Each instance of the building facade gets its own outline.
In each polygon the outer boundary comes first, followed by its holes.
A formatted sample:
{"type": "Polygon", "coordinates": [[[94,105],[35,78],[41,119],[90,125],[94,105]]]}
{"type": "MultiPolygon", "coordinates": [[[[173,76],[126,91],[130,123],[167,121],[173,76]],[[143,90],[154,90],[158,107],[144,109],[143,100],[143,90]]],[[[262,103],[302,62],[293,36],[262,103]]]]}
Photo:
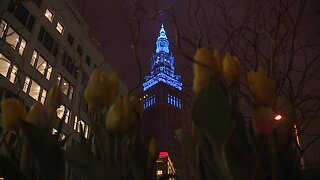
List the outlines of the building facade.
{"type": "Polygon", "coordinates": [[[162,24],[159,35],[156,42],[156,51],[151,58],[151,70],[150,75],[144,77],[143,92],[142,98],[144,102],[145,113],[141,125],[141,134],[147,142],[149,138],[154,137],[158,140],[160,150],[168,153],[171,158],[171,162],[175,168],[176,173],[181,176],[185,168],[184,165],[183,154],[182,149],[178,141],[175,137],[175,129],[190,129],[191,123],[187,121],[189,115],[186,107],[185,100],[186,99],[183,93],[183,86],[180,75],[175,74],[174,57],[170,51],[169,42],[165,30],[164,25],[162,24]]]}
{"type": "MultiPolygon", "coordinates": [[[[63,130],[64,135],[70,135],[65,147],[78,145],[81,127],[83,129],[85,138],[89,139],[91,130],[89,119],[93,117],[88,111],[87,105],[83,97],[84,89],[90,75],[94,68],[99,67],[108,72],[113,71],[111,67],[106,63],[103,55],[98,49],[94,42],[88,35],[89,28],[78,12],[74,4],[68,0],[31,0],[27,1],[7,0],[0,0],[0,86],[24,101],[25,105],[29,108],[38,100],[45,105],[47,95],[52,85],[56,83],[60,86],[63,93],[63,105],[57,109],[57,117],[64,121],[63,130]],[[65,113],[65,119],[62,118],[65,113]]],[[[123,83],[120,83],[120,94],[126,94],[127,89],[123,83]]]]}

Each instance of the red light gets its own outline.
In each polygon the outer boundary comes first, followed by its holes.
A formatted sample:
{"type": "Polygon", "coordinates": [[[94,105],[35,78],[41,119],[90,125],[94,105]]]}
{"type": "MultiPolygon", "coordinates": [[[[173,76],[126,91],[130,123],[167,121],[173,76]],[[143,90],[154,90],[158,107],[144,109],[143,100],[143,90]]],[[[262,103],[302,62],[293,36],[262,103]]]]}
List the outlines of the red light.
{"type": "Polygon", "coordinates": [[[274,119],[274,120],[278,121],[283,120],[283,117],[279,114],[275,116],[274,119]]]}
{"type": "Polygon", "coordinates": [[[160,152],[159,155],[161,157],[167,157],[168,156],[168,152],[160,152]]]}

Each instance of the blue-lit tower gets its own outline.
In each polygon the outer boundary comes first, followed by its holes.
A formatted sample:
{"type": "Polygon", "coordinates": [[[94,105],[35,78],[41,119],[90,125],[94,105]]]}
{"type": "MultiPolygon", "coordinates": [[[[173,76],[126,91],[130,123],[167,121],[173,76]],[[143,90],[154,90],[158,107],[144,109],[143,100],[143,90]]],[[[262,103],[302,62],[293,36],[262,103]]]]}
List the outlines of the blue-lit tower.
{"type": "Polygon", "coordinates": [[[160,151],[168,152],[177,173],[181,175],[185,169],[183,161],[183,155],[181,147],[175,136],[175,129],[181,128],[186,129],[190,129],[190,123],[186,122],[186,119],[190,119],[185,107],[184,95],[182,92],[183,87],[180,75],[175,74],[174,57],[170,51],[170,44],[165,31],[163,22],[156,43],[156,49],[151,58],[151,71],[149,75],[145,76],[143,86],[143,94],[141,98],[144,100],[145,113],[141,125],[141,134],[147,142],[150,137],[154,137],[158,140],[160,151]]]}

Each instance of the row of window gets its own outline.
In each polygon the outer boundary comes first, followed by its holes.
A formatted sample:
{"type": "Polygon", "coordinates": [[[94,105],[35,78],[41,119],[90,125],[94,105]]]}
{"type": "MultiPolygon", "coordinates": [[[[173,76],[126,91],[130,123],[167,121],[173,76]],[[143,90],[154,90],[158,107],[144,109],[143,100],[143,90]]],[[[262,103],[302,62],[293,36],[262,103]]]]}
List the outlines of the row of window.
{"type": "Polygon", "coordinates": [[[168,95],[168,104],[170,104],[176,107],[181,109],[182,105],[181,99],[178,98],[169,94],[168,95]]]}
{"type": "Polygon", "coordinates": [[[16,79],[17,75],[18,67],[15,65],[6,57],[1,53],[0,54],[0,74],[6,78],[12,83],[14,83],[16,79]]]}
{"type": "Polygon", "coordinates": [[[11,0],[9,6],[8,5],[8,10],[12,13],[21,24],[30,32],[32,31],[35,20],[35,17],[20,3],[14,0],[11,0]]]}
{"type": "Polygon", "coordinates": [[[52,67],[38,52],[39,51],[34,50],[31,58],[30,65],[34,67],[48,80],[50,80],[53,68],[52,67]]]}
{"type": "Polygon", "coordinates": [[[151,106],[156,103],[156,100],[155,95],[151,95],[153,96],[148,97],[148,95],[144,101],[144,109],[145,109],[151,106]]]}
{"type": "Polygon", "coordinates": [[[0,38],[4,38],[9,45],[14,49],[18,51],[20,55],[22,55],[26,47],[27,42],[25,41],[27,40],[23,39],[11,26],[10,27],[6,21],[2,20],[0,26],[0,38]]]}
{"type": "Polygon", "coordinates": [[[79,133],[80,131],[80,127],[81,129],[84,134],[85,138],[87,138],[88,140],[89,136],[89,131],[90,129],[89,124],[82,120],[77,116],[75,116],[74,126],[73,129],[79,133]]]}
{"type": "Polygon", "coordinates": [[[47,90],[42,87],[35,81],[28,76],[26,76],[26,77],[23,88],[23,92],[24,92],[34,99],[34,100],[39,101],[43,104],[45,103],[45,101],[47,94],[47,90]]]}

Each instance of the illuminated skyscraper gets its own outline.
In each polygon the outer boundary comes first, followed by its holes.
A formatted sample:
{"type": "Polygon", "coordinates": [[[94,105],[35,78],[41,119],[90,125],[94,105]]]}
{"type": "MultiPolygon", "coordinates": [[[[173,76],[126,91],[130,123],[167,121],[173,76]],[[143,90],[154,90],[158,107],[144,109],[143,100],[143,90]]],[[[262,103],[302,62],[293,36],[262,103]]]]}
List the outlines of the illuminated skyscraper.
{"type": "Polygon", "coordinates": [[[175,137],[175,129],[183,128],[186,129],[189,123],[186,121],[187,117],[184,94],[182,92],[183,87],[180,75],[175,74],[174,57],[170,51],[169,45],[169,41],[166,35],[164,26],[162,23],[159,35],[156,42],[156,51],[151,58],[151,75],[145,76],[143,86],[143,96],[145,112],[142,123],[141,134],[147,140],[152,136],[158,139],[160,151],[164,151],[169,153],[174,166],[178,175],[182,173],[184,167],[182,150],[177,139],[175,137]]]}

